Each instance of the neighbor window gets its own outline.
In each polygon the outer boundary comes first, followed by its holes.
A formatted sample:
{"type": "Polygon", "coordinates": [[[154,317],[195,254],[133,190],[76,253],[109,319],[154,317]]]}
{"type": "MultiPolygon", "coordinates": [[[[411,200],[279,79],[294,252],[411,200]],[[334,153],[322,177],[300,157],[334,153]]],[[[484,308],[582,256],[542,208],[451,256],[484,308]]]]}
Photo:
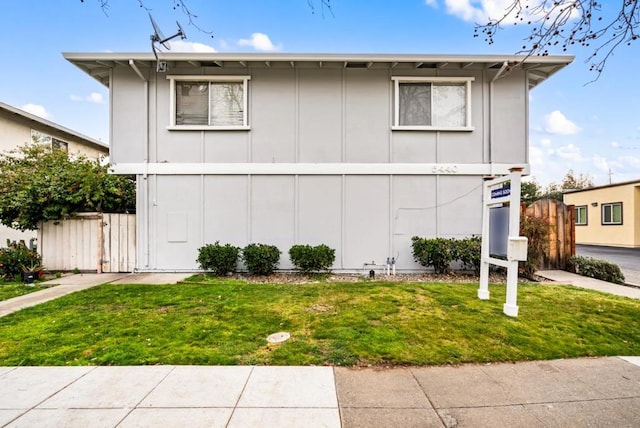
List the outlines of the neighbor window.
{"type": "Polygon", "coordinates": [[[578,225],[587,225],[587,206],[585,205],[583,206],[576,206],[575,209],[575,224],[578,225]]]}
{"type": "Polygon", "coordinates": [[[616,203],[610,203],[602,204],[602,225],[622,225],[622,202],[618,202],[616,203]]]}
{"type": "Polygon", "coordinates": [[[472,78],[422,77],[394,77],[394,129],[421,130],[472,130],[471,121],[471,109],[470,102],[472,78]]]}
{"type": "Polygon", "coordinates": [[[64,141],[51,136],[36,130],[31,130],[31,137],[33,143],[38,144],[48,145],[54,150],[60,150],[68,152],[68,143],[64,141]]]}
{"type": "Polygon", "coordinates": [[[247,112],[247,89],[249,76],[169,76],[171,89],[171,117],[170,128],[177,129],[248,129],[247,112]]]}

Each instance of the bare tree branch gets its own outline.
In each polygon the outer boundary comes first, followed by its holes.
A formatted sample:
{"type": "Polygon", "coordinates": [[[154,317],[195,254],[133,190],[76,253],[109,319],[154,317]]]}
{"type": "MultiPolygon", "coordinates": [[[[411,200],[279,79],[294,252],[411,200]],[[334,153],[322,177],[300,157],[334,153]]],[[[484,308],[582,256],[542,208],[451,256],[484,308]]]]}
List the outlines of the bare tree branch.
{"type": "Polygon", "coordinates": [[[484,36],[487,44],[493,44],[498,31],[508,24],[525,25],[531,28],[531,33],[524,39],[525,43],[517,54],[547,56],[551,47],[559,46],[565,53],[576,45],[593,49],[586,61],[590,64],[589,69],[597,74],[594,81],[600,77],[608,60],[619,46],[623,44],[630,45],[640,37],[640,9],[637,0],[619,0],[621,4],[617,14],[606,20],[603,13],[603,3],[595,0],[543,0],[535,2],[532,7],[529,0],[515,0],[505,9],[505,13],[500,19],[491,19],[485,25],[475,24],[474,37],[484,36]]]}

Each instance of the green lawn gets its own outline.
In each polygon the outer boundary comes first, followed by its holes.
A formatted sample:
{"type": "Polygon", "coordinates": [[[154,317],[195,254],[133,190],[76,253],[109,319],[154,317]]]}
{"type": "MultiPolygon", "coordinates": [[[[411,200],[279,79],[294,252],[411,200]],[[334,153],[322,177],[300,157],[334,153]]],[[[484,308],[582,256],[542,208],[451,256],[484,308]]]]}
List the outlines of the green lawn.
{"type": "Polygon", "coordinates": [[[26,294],[42,290],[49,287],[36,284],[30,286],[22,283],[12,282],[0,282],[0,301],[6,300],[26,294]]]}
{"type": "Polygon", "coordinates": [[[521,285],[518,292],[520,316],[512,319],[502,313],[505,291],[503,285],[491,285],[491,301],[477,300],[477,284],[359,282],[355,283],[275,284],[252,284],[229,280],[214,280],[204,283],[187,283],[175,285],[105,285],[80,292],[0,318],[0,365],[58,365],[221,364],[295,365],[410,364],[414,365],[528,360],[611,355],[640,355],[640,301],[569,287],[532,284],[521,285]],[[280,345],[267,345],[266,338],[270,333],[290,331],[292,339],[280,345]]]}

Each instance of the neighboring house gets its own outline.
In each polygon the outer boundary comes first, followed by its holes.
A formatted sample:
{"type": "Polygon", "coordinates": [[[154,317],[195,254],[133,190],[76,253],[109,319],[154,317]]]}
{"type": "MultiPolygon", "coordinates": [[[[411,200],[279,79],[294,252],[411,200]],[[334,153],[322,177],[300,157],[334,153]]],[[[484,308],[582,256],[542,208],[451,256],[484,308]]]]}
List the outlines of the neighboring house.
{"type": "MultiPolygon", "coordinates": [[[[96,140],[37,116],[4,103],[0,102],[0,151],[7,152],[34,141],[49,144],[55,149],[64,150],[74,154],[82,154],[90,158],[96,158],[109,155],[109,146],[101,141],[96,140]]],[[[0,225],[0,247],[6,246],[6,240],[24,240],[28,244],[29,240],[36,237],[36,231],[22,232],[0,225]]]]}
{"type": "Polygon", "coordinates": [[[575,206],[575,229],[576,243],[583,244],[640,248],[640,180],[625,182],[566,192],[563,196],[564,204],[575,206]]]}
{"type": "Polygon", "coordinates": [[[398,270],[421,270],[411,255],[411,237],[464,237],[481,233],[482,193],[483,176],[508,173],[511,167],[523,167],[528,173],[528,91],[571,62],[572,56],[519,57],[515,56],[174,53],[161,53],[169,72],[157,72],[154,55],[135,53],[66,53],[65,58],[110,89],[112,142],[110,158],[116,173],[137,175],[138,271],[195,270],[198,247],[218,241],[239,246],[257,242],[277,245],[282,252],[280,268],[292,268],[287,252],[293,244],[326,244],[336,249],[335,271],[361,271],[365,263],[384,263],[387,258],[396,257],[398,270]]]}

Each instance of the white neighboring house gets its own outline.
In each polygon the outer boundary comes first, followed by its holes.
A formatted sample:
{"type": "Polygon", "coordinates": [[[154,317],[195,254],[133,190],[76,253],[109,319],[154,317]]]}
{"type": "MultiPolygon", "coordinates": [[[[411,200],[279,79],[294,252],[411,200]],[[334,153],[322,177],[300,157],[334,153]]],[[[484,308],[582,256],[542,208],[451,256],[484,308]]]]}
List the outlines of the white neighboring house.
{"type": "MultiPolygon", "coordinates": [[[[100,141],[86,136],[77,132],[7,104],[0,102],[0,151],[6,152],[33,141],[38,141],[49,144],[55,149],[63,150],[75,154],[82,154],[90,158],[106,157],[109,153],[109,145],[100,141]]],[[[5,247],[7,239],[14,241],[24,240],[28,244],[31,239],[36,237],[36,231],[29,231],[23,232],[0,225],[0,247],[5,247]]]]}
{"type": "Polygon", "coordinates": [[[522,167],[528,173],[528,91],[573,61],[571,56],[524,57],[508,55],[299,54],[225,53],[160,53],[169,71],[157,72],[155,57],[149,53],[64,53],[65,58],[110,89],[111,117],[111,161],[116,173],[137,175],[137,271],[189,271],[197,269],[197,248],[216,241],[241,246],[254,242],[277,245],[282,252],[280,268],[292,268],[286,253],[293,244],[326,244],[336,249],[335,271],[361,271],[365,263],[382,263],[396,256],[398,271],[423,270],[411,256],[411,237],[465,237],[481,233],[483,176],[506,174],[511,167],[522,167]]]}

